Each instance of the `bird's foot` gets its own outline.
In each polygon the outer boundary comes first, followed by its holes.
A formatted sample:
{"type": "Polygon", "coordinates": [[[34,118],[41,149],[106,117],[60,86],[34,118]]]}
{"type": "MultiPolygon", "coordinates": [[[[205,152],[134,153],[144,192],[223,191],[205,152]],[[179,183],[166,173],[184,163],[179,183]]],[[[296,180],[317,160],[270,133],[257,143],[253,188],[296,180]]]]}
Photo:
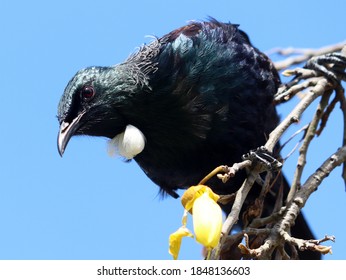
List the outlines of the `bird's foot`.
{"type": "Polygon", "coordinates": [[[313,70],[323,74],[325,77],[334,82],[339,83],[340,79],[345,80],[346,78],[345,67],[346,69],[346,55],[339,53],[330,53],[319,56],[313,57],[309,59],[304,67],[305,68],[313,70]]]}
{"type": "Polygon", "coordinates": [[[250,152],[242,156],[243,161],[244,160],[249,160],[253,163],[261,163],[264,167],[266,170],[270,170],[271,171],[280,169],[282,167],[282,163],[273,157],[271,153],[263,146],[253,150],[250,150],[250,152]]]}

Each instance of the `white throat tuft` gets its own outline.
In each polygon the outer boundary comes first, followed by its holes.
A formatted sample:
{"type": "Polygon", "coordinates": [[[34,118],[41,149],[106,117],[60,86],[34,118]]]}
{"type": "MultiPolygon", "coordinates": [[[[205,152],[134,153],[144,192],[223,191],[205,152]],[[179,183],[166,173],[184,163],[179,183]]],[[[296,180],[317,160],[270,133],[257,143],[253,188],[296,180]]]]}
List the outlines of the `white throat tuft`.
{"type": "Polygon", "coordinates": [[[138,154],[142,152],[145,146],[145,142],[146,140],[144,135],[139,129],[134,126],[130,124],[126,126],[125,131],[117,135],[112,139],[108,143],[108,154],[111,156],[118,154],[128,159],[132,159],[134,157],[138,154]]]}

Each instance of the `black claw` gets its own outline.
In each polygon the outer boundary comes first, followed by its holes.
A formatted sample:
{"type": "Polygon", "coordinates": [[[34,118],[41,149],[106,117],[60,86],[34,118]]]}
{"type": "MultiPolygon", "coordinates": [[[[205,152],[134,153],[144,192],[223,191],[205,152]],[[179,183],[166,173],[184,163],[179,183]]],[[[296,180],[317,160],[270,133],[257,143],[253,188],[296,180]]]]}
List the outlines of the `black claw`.
{"type": "Polygon", "coordinates": [[[346,62],[346,56],[340,53],[331,53],[323,55],[314,57],[313,57],[306,62],[305,68],[313,70],[320,72],[324,75],[329,79],[335,82],[339,83],[339,80],[337,76],[338,75],[344,76],[345,74],[346,62]]]}
{"type": "Polygon", "coordinates": [[[282,163],[273,157],[271,153],[263,146],[253,150],[250,150],[250,152],[242,156],[243,160],[249,160],[253,162],[259,162],[264,165],[267,170],[277,170],[281,168],[282,167],[282,163]]]}

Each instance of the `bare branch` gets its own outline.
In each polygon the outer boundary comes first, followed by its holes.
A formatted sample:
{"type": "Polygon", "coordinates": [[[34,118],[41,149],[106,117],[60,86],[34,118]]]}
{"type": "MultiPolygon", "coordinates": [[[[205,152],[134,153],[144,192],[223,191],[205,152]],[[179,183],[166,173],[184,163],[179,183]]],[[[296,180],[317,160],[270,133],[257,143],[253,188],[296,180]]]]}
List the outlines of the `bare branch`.
{"type": "Polygon", "coordinates": [[[230,179],[228,178],[234,177],[236,173],[240,170],[251,166],[252,162],[249,160],[244,160],[244,161],[237,163],[235,163],[230,167],[223,165],[217,167],[206,176],[199,182],[199,186],[204,184],[214,176],[217,176],[224,183],[225,183],[230,179]]]}
{"type": "Polygon", "coordinates": [[[321,96],[328,87],[328,82],[326,78],[320,78],[317,82],[313,89],[308,92],[300,102],[284,120],[270,133],[269,138],[265,146],[267,150],[272,152],[274,147],[288,127],[299,120],[302,114],[305,110],[317,97],[321,96]]]}
{"type": "Polygon", "coordinates": [[[327,106],[329,98],[332,92],[332,91],[328,89],[322,97],[310,124],[306,132],[303,143],[299,151],[300,153],[297,164],[297,167],[294,176],[290,191],[287,198],[287,202],[290,202],[294,194],[300,186],[300,182],[304,167],[306,163],[306,159],[308,148],[313,138],[315,137],[317,126],[321,118],[325,107],[327,106]]]}
{"type": "Polygon", "coordinates": [[[289,56],[293,54],[298,54],[300,55],[294,57],[290,57],[284,60],[280,61],[274,63],[275,68],[278,70],[282,70],[294,65],[296,65],[304,62],[314,56],[317,56],[333,52],[341,51],[341,49],[345,46],[346,42],[346,41],[336,44],[332,45],[323,47],[319,49],[297,49],[293,48],[281,49],[277,49],[267,52],[271,54],[275,53],[280,54],[285,56],[289,56]]]}
{"type": "MultiPolygon", "coordinates": [[[[284,75],[295,75],[292,81],[281,87],[275,97],[275,103],[283,103],[299,93],[301,99],[296,106],[270,134],[266,144],[262,149],[271,153],[285,131],[293,124],[299,121],[305,110],[316,100],[321,98],[308,126],[303,128],[305,132],[302,144],[299,150],[299,156],[291,188],[284,205],[282,191],[277,193],[277,199],[273,214],[261,218],[264,204],[264,198],[270,190],[273,183],[273,178],[266,156],[264,158],[264,164],[256,160],[263,158],[258,154],[230,167],[225,166],[220,169],[216,169],[202,181],[207,181],[210,175],[216,175],[224,181],[235,175],[240,169],[247,168],[249,175],[237,192],[227,197],[222,197],[223,203],[232,203],[232,209],[223,225],[221,238],[218,247],[212,251],[210,259],[220,259],[223,255],[228,256],[227,252],[238,254],[235,248],[239,248],[239,257],[262,259],[294,259],[298,257],[297,250],[313,250],[324,254],[331,252],[331,246],[320,245],[324,241],[335,240],[331,236],[316,240],[303,240],[290,235],[290,231],[298,215],[310,196],[330,173],[339,165],[346,162],[346,99],[344,95],[344,90],[340,83],[345,77],[346,58],[343,50],[341,54],[333,54],[313,59],[306,65],[312,65],[312,69],[304,69],[300,68],[285,71],[284,75]],[[329,117],[339,101],[344,120],[344,127],[343,146],[331,156],[301,185],[302,175],[305,166],[308,149],[316,134],[321,134],[329,117]],[[259,195],[247,209],[243,209],[243,223],[246,227],[240,232],[229,236],[231,230],[237,222],[247,196],[256,180],[262,188],[259,195]],[[264,182],[260,175],[263,171],[267,172],[264,182]],[[239,244],[244,236],[245,244],[239,244]],[[334,92],[335,94],[331,102],[329,102],[334,92]],[[322,62],[321,66],[314,63],[322,62]],[[287,253],[285,245],[289,247],[287,253]]],[[[318,50],[296,50],[284,51],[285,55],[298,52],[302,55],[295,58],[290,58],[276,64],[277,68],[282,69],[305,61],[315,55],[319,55],[342,50],[346,42],[322,48],[318,50]]],[[[346,168],[344,164],[343,176],[346,180],[346,168]]]]}

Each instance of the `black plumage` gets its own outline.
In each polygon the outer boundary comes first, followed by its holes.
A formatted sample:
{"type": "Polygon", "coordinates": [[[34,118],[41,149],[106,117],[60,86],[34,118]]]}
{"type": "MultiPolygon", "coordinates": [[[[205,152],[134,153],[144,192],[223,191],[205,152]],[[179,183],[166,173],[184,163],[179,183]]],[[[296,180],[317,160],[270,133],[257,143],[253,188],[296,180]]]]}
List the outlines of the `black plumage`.
{"type": "MultiPolygon", "coordinates": [[[[68,84],[60,101],[58,111],[60,130],[58,141],[59,153],[63,153],[70,138],[74,135],[104,136],[112,139],[125,131],[128,125],[132,125],[142,132],[145,138],[145,146],[141,152],[134,155],[134,159],[152,181],[156,183],[162,191],[176,196],[175,190],[197,184],[208,173],[217,166],[225,164],[230,165],[241,160],[241,156],[249,151],[264,144],[269,134],[278,123],[278,116],[272,101],[280,83],[279,76],[268,57],[252,46],[247,35],[239,29],[237,25],[225,24],[212,19],[206,22],[194,22],[173,31],[163,37],[143,46],[123,63],[109,67],[90,67],[79,71],[68,84]]],[[[239,173],[226,184],[216,179],[210,182],[210,186],[219,194],[228,194],[237,190],[246,176],[245,171],[239,173]]],[[[312,234],[301,217],[304,232],[306,238],[312,238],[312,234]]],[[[268,198],[268,214],[273,207],[275,198],[268,198]]],[[[255,190],[245,205],[251,205],[256,194],[255,190]]]]}

